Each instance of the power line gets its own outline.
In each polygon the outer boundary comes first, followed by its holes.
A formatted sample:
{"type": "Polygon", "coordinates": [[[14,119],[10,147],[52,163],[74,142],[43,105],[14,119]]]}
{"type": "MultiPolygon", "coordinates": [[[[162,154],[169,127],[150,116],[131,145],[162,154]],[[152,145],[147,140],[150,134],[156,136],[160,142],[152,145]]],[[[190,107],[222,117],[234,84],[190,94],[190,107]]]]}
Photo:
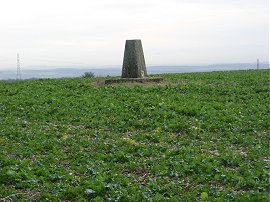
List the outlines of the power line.
{"type": "Polygon", "coordinates": [[[21,80],[21,67],[19,53],[17,53],[17,80],[21,80]]]}

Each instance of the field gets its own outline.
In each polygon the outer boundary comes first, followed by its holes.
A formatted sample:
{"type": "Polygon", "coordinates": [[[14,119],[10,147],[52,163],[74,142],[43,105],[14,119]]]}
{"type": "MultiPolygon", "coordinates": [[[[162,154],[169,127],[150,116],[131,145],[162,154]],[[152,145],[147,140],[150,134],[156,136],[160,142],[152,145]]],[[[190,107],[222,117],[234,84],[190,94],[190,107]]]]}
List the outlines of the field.
{"type": "Polygon", "coordinates": [[[203,201],[269,201],[269,137],[270,87],[269,70],[240,71],[159,75],[166,80],[166,85],[121,85],[107,86],[94,84],[96,79],[83,78],[65,79],[46,79],[12,82],[0,82],[0,201],[203,201]]]}

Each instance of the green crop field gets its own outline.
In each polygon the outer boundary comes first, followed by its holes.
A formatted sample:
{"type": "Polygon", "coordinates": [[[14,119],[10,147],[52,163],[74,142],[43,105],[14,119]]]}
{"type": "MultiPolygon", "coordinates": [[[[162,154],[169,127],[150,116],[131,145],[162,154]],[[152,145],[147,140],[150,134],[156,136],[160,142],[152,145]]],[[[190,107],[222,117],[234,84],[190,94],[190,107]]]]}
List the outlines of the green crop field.
{"type": "Polygon", "coordinates": [[[177,74],[159,75],[166,80],[166,85],[116,85],[112,86],[94,85],[96,78],[44,79],[13,82],[0,81],[0,201],[154,201],[269,201],[269,171],[270,163],[269,152],[270,70],[250,70],[242,71],[177,74]]]}

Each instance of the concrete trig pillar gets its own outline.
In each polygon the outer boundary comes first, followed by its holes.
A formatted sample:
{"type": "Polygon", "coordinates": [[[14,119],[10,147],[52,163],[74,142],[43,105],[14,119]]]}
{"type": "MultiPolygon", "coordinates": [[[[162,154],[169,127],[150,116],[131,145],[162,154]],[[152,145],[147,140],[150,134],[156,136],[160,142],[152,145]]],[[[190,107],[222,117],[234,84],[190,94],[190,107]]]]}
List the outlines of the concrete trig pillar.
{"type": "Polygon", "coordinates": [[[147,72],[145,62],[143,50],[141,40],[126,40],[124,56],[122,71],[122,78],[142,78],[147,76],[147,72]]]}

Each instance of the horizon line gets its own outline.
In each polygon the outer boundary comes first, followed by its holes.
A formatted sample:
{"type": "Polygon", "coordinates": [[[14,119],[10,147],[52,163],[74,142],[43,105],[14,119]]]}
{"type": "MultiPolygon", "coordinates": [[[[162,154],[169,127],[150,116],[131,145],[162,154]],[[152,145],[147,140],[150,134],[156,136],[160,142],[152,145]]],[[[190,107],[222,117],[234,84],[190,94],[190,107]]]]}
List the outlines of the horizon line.
{"type": "MultiPolygon", "coordinates": [[[[105,67],[107,68],[105,69],[114,69],[114,68],[118,69],[122,67],[122,63],[121,65],[111,64],[113,65],[55,65],[57,66],[51,65],[39,65],[23,66],[21,67],[25,70],[34,70],[34,68],[38,68],[45,69],[43,68],[62,69],[78,69],[76,68],[88,69],[92,68],[93,69],[101,69],[105,67]]],[[[204,67],[216,65],[232,65],[251,64],[257,64],[256,60],[255,62],[233,62],[221,63],[193,64],[172,64],[168,65],[164,64],[151,64],[145,65],[148,67],[185,67],[189,66],[194,67],[204,66],[204,67]]],[[[0,69],[0,71],[15,70],[18,68],[16,67],[8,67],[0,69]]],[[[270,61],[263,61],[259,63],[262,64],[266,64],[270,65],[270,61]]]]}

